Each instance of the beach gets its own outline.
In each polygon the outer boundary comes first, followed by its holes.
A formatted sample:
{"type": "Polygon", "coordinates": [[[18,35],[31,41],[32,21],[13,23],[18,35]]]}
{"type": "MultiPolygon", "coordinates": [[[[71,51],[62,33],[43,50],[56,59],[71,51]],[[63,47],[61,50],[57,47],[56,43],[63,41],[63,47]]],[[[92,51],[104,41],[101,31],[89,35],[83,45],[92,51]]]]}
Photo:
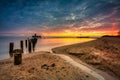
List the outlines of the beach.
{"type": "Polygon", "coordinates": [[[14,65],[13,58],[2,60],[0,60],[0,80],[119,80],[119,56],[119,50],[115,50],[118,49],[119,49],[120,45],[118,45],[120,41],[120,39],[117,37],[103,37],[95,40],[83,43],[79,43],[65,46],[57,47],[52,49],[53,52],[43,51],[36,52],[28,54],[23,56],[22,60],[22,64],[18,65],[14,65]]]}
{"type": "Polygon", "coordinates": [[[120,0],[0,0],[0,80],[120,80],[120,0]]]}
{"type": "Polygon", "coordinates": [[[68,64],[70,63],[66,61],[60,57],[49,52],[36,52],[38,53],[33,53],[26,55],[23,57],[23,61],[21,65],[14,65],[13,63],[13,59],[9,59],[0,61],[0,80],[99,80],[97,79],[91,75],[83,71],[77,67],[73,66],[74,65],[68,64]]]}
{"type": "Polygon", "coordinates": [[[105,36],[106,37],[102,37],[95,40],[83,43],[70,45],[66,46],[59,47],[52,49],[54,53],[58,53],[57,54],[61,53],[69,55],[79,59],[88,64],[96,68],[97,69],[101,70],[111,75],[112,76],[117,78],[120,79],[120,61],[119,63],[120,59],[120,48],[119,50],[120,44],[120,39],[119,37],[115,37],[105,36]]]}

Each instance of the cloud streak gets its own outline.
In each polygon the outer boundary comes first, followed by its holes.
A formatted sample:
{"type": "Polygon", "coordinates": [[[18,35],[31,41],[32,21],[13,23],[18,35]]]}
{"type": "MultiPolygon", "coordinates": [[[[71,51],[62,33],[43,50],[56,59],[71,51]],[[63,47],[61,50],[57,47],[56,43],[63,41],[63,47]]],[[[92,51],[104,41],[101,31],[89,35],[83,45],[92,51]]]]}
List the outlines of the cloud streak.
{"type": "Polygon", "coordinates": [[[0,31],[1,33],[6,32],[13,32],[18,31],[18,32],[26,30],[29,34],[30,31],[35,32],[37,32],[41,34],[44,33],[62,32],[67,33],[67,31],[71,31],[72,30],[75,32],[81,32],[86,30],[97,31],[103,31],[104,29],[109,30],[113,27],[112,23],[115,23],[115,31],[120,30],[120,1],[118,0],[28,0],[1,0],[0,3],[0,13],[1,11],[0,20],[0,31]]]}

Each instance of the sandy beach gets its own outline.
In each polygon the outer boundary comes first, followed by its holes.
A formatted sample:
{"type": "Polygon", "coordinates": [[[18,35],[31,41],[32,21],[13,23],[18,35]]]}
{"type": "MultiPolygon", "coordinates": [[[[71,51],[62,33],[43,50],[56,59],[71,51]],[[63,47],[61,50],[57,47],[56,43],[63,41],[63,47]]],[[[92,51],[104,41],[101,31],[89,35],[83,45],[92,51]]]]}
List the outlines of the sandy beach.
{"type": "Polygon", "coordinates": [[[9,59],[0,61],[0,80],[99,80],[97,79],[91,75],[83,71],[79,68],[70,64],[70,63],[66,61],[59,56],[52,54],[54,53],[44,52],[35,52],[37,53],[32,53],[24,56],[23,59],[23,61],[21,65],[17,65],[15,66],[13,62],[13,59],[9,59]]]}
{"type": "Polygon", "coordinates": [[[99,38],[95,40],[83,43],[70,45],[66,46],[59,47],[52,49],[54,53],[60,54],[58,53],[60,53],[69,55],[79,59],[80,60],[81,60],[89,65],[94,67],[95,68],[103,71],[118,79],[120,79],[120,61],[119,63],[120,59],[120,38],[118,37],[102,37],[100,38],[99,38]]]}
{"type": "Polygon", "coordinates": [[[116,51],[116,49],[119,49],[120,39],[116,37],[110,37],[112,38],[107,37],[103,37],[96,40],[84,43],[76,44],[65,46],[59,47],[52,49],[53,53],[45,51],[36,52],[28,54],[23,56],[21,65],[14,65],[13,58],[8,59],[4,60],[0,60],[0,80],[119,80],[119,65],[120,67],[119,58],[119,50],[116,51]],[[108,53],[109,51],[109,55],[108,53]]]}

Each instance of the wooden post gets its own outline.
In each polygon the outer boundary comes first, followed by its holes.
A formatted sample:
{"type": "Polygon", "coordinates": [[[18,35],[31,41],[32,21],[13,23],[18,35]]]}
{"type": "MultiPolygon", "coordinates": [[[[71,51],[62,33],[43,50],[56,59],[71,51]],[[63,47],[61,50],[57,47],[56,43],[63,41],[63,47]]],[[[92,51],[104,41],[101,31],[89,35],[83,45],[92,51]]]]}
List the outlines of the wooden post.
{"type": "Polygon", "coordinates": [[[13,57],[13,55],[14,43],[12,41],[9,46],[9,51],[10,57],[13,57]]]}
{"type": "Polygon", "coordinates": [[[37,42],[37,38],[32,38],[31,40],[32,44],[33,51],[34,53],[35,49],[37,42]]]}
{"type": "Polygon", "coordinates": [[[28,45],[28,41],[26,39],[25,41],[26,49],[28,45]]]}
{"type": "Polygon", "coordinates": [[[22,39],[20,42],[20,46],[23,54],[23,51],[24,53],[23,43],[22,39]]]}
{"type": "Polygon", "coordinates": [[[14,55],[14,65],[17,65],[22,64],[22,50],[20,49],[16,49],[13,51],[14,55]]]}
{"type": "Polygon", "coordinates": [[[32,50],[31,41],[32,40],[28,40],[28,51],[30,54],[32,50]]]}

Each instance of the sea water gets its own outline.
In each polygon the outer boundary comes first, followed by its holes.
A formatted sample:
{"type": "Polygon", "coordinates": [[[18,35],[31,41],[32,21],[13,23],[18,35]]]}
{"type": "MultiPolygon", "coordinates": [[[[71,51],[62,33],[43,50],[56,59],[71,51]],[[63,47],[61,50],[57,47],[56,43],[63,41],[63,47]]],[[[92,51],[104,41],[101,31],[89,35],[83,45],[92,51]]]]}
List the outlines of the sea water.
{"type": "Polygon", "coordinates": [[[14,47],[15,49],[19,49],[20,47],[20,40],[25,40],[26,37],[24,37],[18,36],[20,37],[12,36],[0,36],[0,59],[4,59],[9,58],[9,46],[10,42],[13,42],[14,43],[14,47]]]}
{"type": "MultiPolygon", "coordinates": [[[[38,39],[37,44],[35,49],[36,53],[38,51],[51,51],[51,48],[58,47],[60,46],[73,44],[77,43],[81,43],[86,42],[91,40],[95,40],[91,38],[49,38],[41,39],[42,38],[38,39]]],[[[9,46],[10,42],[13,42],[14,44],[14,49],[20,49],[20,42],[22,39],[25,45],[25,40],[29,39],[27,38],[29,37],[17,36],[18,37],[14,36],[0,36],[0,61],[2,59],[6,59],[10,57],[9,54],[9,46]]],[[[28,51],[26,50],[28,50],[25,46],[24,44],[24,54],[28,54],[28,51]]]]}

